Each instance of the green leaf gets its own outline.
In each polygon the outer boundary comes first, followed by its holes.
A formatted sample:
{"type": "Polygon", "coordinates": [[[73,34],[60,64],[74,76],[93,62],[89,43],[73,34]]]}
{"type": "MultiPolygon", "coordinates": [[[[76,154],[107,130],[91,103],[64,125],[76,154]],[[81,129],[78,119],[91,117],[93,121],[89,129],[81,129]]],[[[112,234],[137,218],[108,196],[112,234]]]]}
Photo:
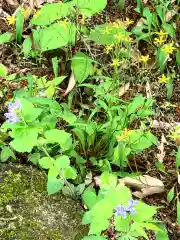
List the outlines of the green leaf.
{"type": "Polygon", "coordinates": [[[105,8],[107,4],[107,0],[97,0],[99,1],[93,0],[73,0],[72,3],[72,5],[77,7],[77,8],[80,13],[81,14],[89,17],[95,14],[95,13],[99,13],[100,12],[105,8]]]}
{"type": "Polygon", "coordinates": [[[177,203],[177,221],[180,226],[180,202],[178,198],[177,203]]]}
{"type": "Polygon", "coordinates": [[[53,165],[53,161],[55,160],[48,157],[44,157],[40,159],[39,158],[39,163],[42,168],[47,169],[51,168],[53,165]]]}
{"type": "Polygon", "coordinates": [[[180,50],[177,50],[176,55],[176,62],[179,67],[180,65],[180,50]]]}
{"type": "Polygon", "coordinates": [[[35,35],[36,34],[39,40],[39,45],[42,52],[59,48],[66,46],[70,43],[73,44],[75,41],[76,31],[76,27],[74,23],[69,23],[65,26],[59,23],[55,23],[50,26],[46,28],[37,30],[36,31],[35,35]]]}
{"type": "Polygon", "coordinates": [[[32,48],[32,41],[30,37],[29,37],[25,39],[23,43],[23,51],[25,58],[27,58],[32,48]]]}
{"type": "Polygon", "coordinates": [[[19,129],[14,129],[11,134],[11,135],[14,139],[10,144],[16,151],[21,152],[31,152],[34,146],[37,145],[37,140],[39,129],[35,127],[25,127],[27,128],[19,129]]]}
{"type": "Polygon", "coordinates": [[[61,190],[64,185],[64,180],[55,178],[56,177],[48,177],[48,181],[47,185],[48,195],[51,195],[56,193],[61,190]]]}
{"type": "Polygon", "coordinates": [[[148,237],[144,229],[141,224],[142,223],[136,222],[134,222],[131,227],[131,235],[136,237],[140,237],[141,236],[145,238],[146,239],[148,239],[148,237]]]}
{"type": "Polygon", "coordinates": [[[163,8],[162,6],[156,6],[156,11],[160,18],[162,23],[166,22],[165,21],[165,17],[164,13],[163,8]]]}
{"type": "Polygon", "coordinates": [[[82,223],[82,224],[87,225],[85,224],[90,224],[92,220],[91,211],[86,211],[83,216],[82,223]]]}
{"type": "Polygon", "coordinates": [[[10,42],[13,40],[13,33],[7,32],[3,34],[0,34],[0,44],[2,44],[10,42]]]}
{"type": "Polygon", "coordinates": [[[153,18],[152,14],[149,9],[150,8],[145,7],[147,8],[144,8],[143,12],[143,16],[146,17],[148,25],[149,33],[151,30],[152,22],[153,18]]]}
{"type": "Polygon", "coordinates": [[[174,188],[175,187],[171,188],[169,192],[168,191],[167,200],[169,204],[173,199],[174,197],[174,188]]]}
{"type": "Polygon", "coordinates": [[[29,154],[28,159],[30,161],[35,164],[38,164],[38,162],[40,158],[40,153],[32,153],[34,154],[29,154]]]}
{"type": "Polygon", "coordinates": [[[166,228],[164,224],[157,224],[157,226],[163,231],[159,231],[157,232],[155,238],[156,236],[156,240],[169,240],[168,233],[166,228]]]}
{"type": "Polygon", "coordinates": [[[97,202],[98,200],[96,193],[94,188],[87,188],[84,192],[82,196],[82,198],[85,204],[88,208],[88,209],[92,209],[97,202]]]}
{"type": "Polygon", "coordinates": [[[47,4],[43,6],[42,7],[39,12],[38,16],[34,16],[31,22],[34,25],[40,25],[42,26],[49,25],[54,22],[54,21],[65,17],[71,14],[73,10],[71,4],[67,3],[54,3],[52,4],[47,4]]]}
{"type": "Polygon", "coordinates": [[[67,76],[62,76],[58,77],[56,77],[51,81],[51,85],[52,83],[55,87],[56,86],[62,83],[66,77],[67,76]]]}
{"type": "Polygon", "coordinates": [[[22,41],[22,37],[24,22],[24,15],[21,9],[20,8],[16,15],[16,41],[19,43],[23,42],[22,41]]]}
{"type": "Polygon", "coordinates": [[[143,106],[144,104],[145,98],[140,94],[141,95],[137,95],[133,100],[132,103],[129,104],[127,108],[127,112],[128,116],[136,112],[137,112],[138,108],[143,106]]]}
{"type": "Polygon", "coordinates": [[[140,12],[141,14],[142,16],[143,14],[143,10],[144,8],[142,0],[137,0],[137,4],[140,12]]]}
{"type": "Polygon", "coordinates": [[[11,157],[14,159],[16,159],[16,157],[10,147],[5,147],[7,146],[3,147],[3,148],[0,155],[1,162],[5,162],[6,161],[11,157]]]}
{"type": "Polygon", "coordinates": [[[77,52],[73,58],[72,59],[72,70],[74,74],[75,78],[78,82],[78,83],[82,83],[83,81],[87,79],[88,76],[92,74],[93,68],[91,59],[88,58],[88,56],[81,52],[77,52]]]}
{"type": "Polygon", "coordinates": [[[76,179],[77,175],[77,172],[75,168],[71,167],[67,168],[66,167],[63,171],[64,173],[64,177],[67,179],[76,179]]]}
{"type": "Polygon", "coordinates": [[[168,57],[169,55],[162,51],[164,50],[160,49],[159,49],[157,53],[157,59],[159,67],[160,67],[160,71],[163,72],[166,66],[168,57]]]}
{"type": "Polygon", "coordinates": [[[129,230],[130,223],[130,219],[127,217],[126,219],[122,219],[119,215],[118,218],[116,215],[114,219],[114,224],[116,231],[124,232],[128,232],[129,230]]]}
{"type": "Polygon", "coordinates": [[[59,143],[62,149],[65,150],[69,149],[71,146],[72,145],[71,134],[68,133],[63,130],[53,129],[51,130],[49,130],[45,132],[45,136],[50,143],[57,143],[55,142],[59,143]]]}
{"type": "Polygon", "coordinates": [[[178,150],[176,156],[176,168],[179,168],[180,164],[180,147],[178,147],[178,150]]]}
{"type": "Polygon", "coordinates": [[[167,84],[167,97],[168,101],[170,101],[172,97],[173,91],[173,80],[170,76],[169,79],[169,80],[167,84]]]}
{"type": "Polygon", "coordinates": [[[125,5],[125,0],[119,0],[119,7],[121,11],[124,9],[125,5]]]}
{"type": "Polygon", "coordinates": [[[157,208],[153,206],[150,206],[144,203],[139,201],[137,206],[135,206],[136,211],[136,215],[132,216],[132,220],[137,221],[139,221],[140,218],[141,222],[151,220],[154,215],[156,214],[157,208]],[[145,213],[147,214],[144,214],[145,213]]]}
{"type": "Polygon", "coordinates": [[[29,101],[24,98],[21,98],[20,101],[22,105],[22,114],[24,118],[25,121],[28,122],[32,122],[36,120],[38,116],[42,113],[42,109],[40,108],[35,108],[33,104],[29,101]]]}
{"type": "Polygon", "coordinates": [[[68,156],[64,155],[60,157],[59,157],[56,159],[54,165],[55,163],[55,165],[58,169],[63,168],[64,169],[69,168],[70,164],[70,160],[68,156]]]}
{"type": "Polygon", "coordinates": [[[58,56],[52,58],[52,60],[53,72],[56,79],[58,76],[58,67],[59,61],[57,57],[58,56]]]}
{"type": "Polygon", "coordinates": [[[106,230],[109,226],[110,222],[109,224],[109,220],[105,219],[102,218],[101,221],[99,221],[93,220],[90,225],[89,235],[90,234],[100,235],[102,231],[106,230]]]}
{"type": "Polygon", "coordinates": [[[6,78],[7,74],[8,74],[8,70],[4,65],[0,63],[0,77],[6,78]]]}
{"type": "Polygon", "coordinates": [[[176,36],[176,34],[175,30],[173,26],[167,23],[164,23],[162,26],[163,28],[172,38],[176,36]]]}
{"type": "Polygon", "coordinates": [[[49,168],[48,174],[48,178],[51,177],[57,177],[59,174],[60,173],[58,169],[53,165],[49,168]]]}

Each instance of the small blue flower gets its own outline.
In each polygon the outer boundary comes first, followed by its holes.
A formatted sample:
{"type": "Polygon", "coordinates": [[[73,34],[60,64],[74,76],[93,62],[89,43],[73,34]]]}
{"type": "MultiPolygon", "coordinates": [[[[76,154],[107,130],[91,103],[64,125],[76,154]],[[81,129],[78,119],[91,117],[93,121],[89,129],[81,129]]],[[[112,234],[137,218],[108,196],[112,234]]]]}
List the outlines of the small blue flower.
{"type": "Polygon", "coordinates": [[[22,106],[19,100],[16,100],[14,103],[10,102],[8,104],[8,112],[6,113],[5,114],[6,119],[12,124],[19,122],[20,122],[20,118],[18,114],[19,111],[21,110],[22,106]]]}
{"type": "Polygon", "coordinates": [[[115,210],[116,210],[115,215],[117,216],[121,216],[124,220],[127,216],[127,214],[134,215],[136,214],[136,211],[133,207],[137,205],[138,203],[138,201],[132,199],[128,201],[128,205],[127,207],[122,205],[118,205],[115,210]]]}

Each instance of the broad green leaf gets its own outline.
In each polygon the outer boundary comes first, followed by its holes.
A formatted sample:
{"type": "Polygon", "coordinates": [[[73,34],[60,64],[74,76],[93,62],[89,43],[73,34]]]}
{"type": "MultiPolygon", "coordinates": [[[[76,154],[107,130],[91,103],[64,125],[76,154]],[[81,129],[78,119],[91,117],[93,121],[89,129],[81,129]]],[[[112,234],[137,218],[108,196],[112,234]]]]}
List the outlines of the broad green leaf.
{"type": "Polygon", "coordinates": [[[77,121],[77,119],[76,115],[75,115],[68,109],[64,109],[64,110],[61,116],[63,119],[64,120],[68,123],[72,125],[77,121]]]}
{"type": "Polygon", "coordinates": [[[44,157],[40,159],[39,158],[39,163],[42,168],[47,169],[51,168],[53,165],[54,159],[48,157],[44,157]]]}
{"type": "Polygon", "coordinates": [[[32,48],[32,41],[30,37],[29,37],[25,39],[23,43],[23,51],[25,58],[27,58],[32,48]]]}
{"type": "Polygon", "coordinates": [[[169,204],[173,199],[174,197],[174,188],[175,187],[171,188],[169,192],[168,191],[167,200],[169,204]]]}
{"type": "Polygon", "coordinates": [[[85,204],[88,208],[88,209],[92,209],[97,202],[98,201],[96,193],[94,188],[87,188],[84,192],[82,196],[82,198],[85,204]]]}
{"type": "Polygon", "coordinates": [[[69,168],[70,164],[70,160],[68,156],[64,155],[60,157],[59,157],[56,159],[54,165],[55,163],[55,165],[58,169],[63,168],[64,169],[69,168]]]}
{"type": "Polygon", "coordinates": [[[101,189],[104,189],[115,188],[117,184],[117,178],[114,174],[110,173],[107,171],[106,171],[102,173],[99,180],[99,184],[101,189]]]}
{"type": "Polygon", "coordinates": [[[66,168],[63,170],[64,176],[66,179],[76,179],[77,175],[77,172],[75,168],[71,167],[67,168],[66,168]]]}
{"type": "Polygon", "coordinates": [[[35,164],[38,164],[38,162],[40,158],[40,153],[32,153],[34,154],[29,154],[28,159],[30,161],[35,164]]]}
{"type": "Polygon", "coordinates": [[[117,147],[114,148],[113,163],[114,164],[122,168],[126,166],[127,164],[127,149],[125,148],[125,144],[123,142],[119,142],[117,146],[117,147]]]}
{"type": "Polygon", "coordinates": [[[13,40],[13,33],[7,32],[3,34],[0,34],[0,44],[2,44],[10,42],[13,40]]]}
{"type": "Polygon", "coordinates": [[[83,216],[82,223],[82,224],[87,225],[85,224],[90,224],[92,220],[91,211],[86,211],[83,216]]]}
{"type": "Polygon", "coordinates": [[[62,149],[65,150],[69,149],[69,147],[71,147],[72,142],[71,138],[71,134],[68,133],[63,130],[53,129],[51,130],[49,130],[45,132],[45,136],[50,143],[57,143],[55,142],[59,143],[62,149]]]}
{"type": "Polygon", "coordinates": [[[56,86],[62,83],[66,77],[67,76],[59,76],[61,77],[56,77],[51,81],[47,82],[49,83],[45,85],[52,85],[56,86]]]}
{"type": "Polygon", "coordinates": [[[166,22],[165,21],[165,17],[164,13],[163,8],[162,6],[156,6],[156,11],[160,18],[162,23],[166,22]]]}
{"type": "Polygon", "coordinates": [[[128,232],[129,230],[130,221],[128,217],[125,219],[123,219],[119,216],[115,216],[114,219],[114,224],[116,231],[123,232],[128,232]]]}
{"type": "Polygon", "coordinates": [[[77,127],[78,128],[73,129],[73,131],[76,135],[78,139],[79,140],[81,145],[82,145],[83,150],[85,150],[86,140],[84,130],[81,129],[77,127]]]}
{"type": "Polygon", "coordinates": [[[55,178],[56,177],[48,177],[47,188],[48,192],[48,196],[49,195],[56,193],[60,191],[64,185],[64,180],[55,178]]]}
{"type": "Polygon", "coordinates": [[[21,9],[19,9],[16,15],[16,41],[19,43],[23,42],[22,41],[22,37],[24,22],[24,15],[21,9]]]}
{"type": "Polygon", "coordinates": [[[97,221],[93,219],[93,220],[90,225],[89,235],[90,234],[100,235],[102,231],[106,230],[109,226],[110,222],[109,224],[109,220],[105,219],[102,218],[101,221],[97,221]]]}
{"type": "Polygon", "coordinates": [[[78,10],[81,14],[89,17],[95,14],[95,13],[99,13],[100,12],[105,8],[107,4],[107,0],[97,0],[99,1],[93,0],[73,0],[71,4],[74,6],[76,6],[78,10]]]}
{"type": "Polygon", "coordinates": [[[76,28],[76,27],[74,23],[68,23],[68,24],[64,26],[63,24],[58,23],[54,23],[48,27],[43,29],[36,30],[36,35],[38,35],[40,49],[42,52],[59,48],[63,47],[69,44],[69,43],[73,44],[75,42],[76,28]]]}
{"type": "Polygon", "coordinates": [[[6,77],[8,73],[8,69],[2,64],[0,62],[0,77],[6,78],[4,77],[6,77]]]}
{"type": "Polygon", "coordinates": [[[149,33],[151,30],[152,22],[153,18],[152,14],[147,6],[146,8],[144,8],[143,12],[143,16],[146,17],[148,25],[149,33]]]}
{"type": "Polygon", "coordinates": [[[89,59],[89,57],[83,53],[78,51],[72,59],[72,70],[74,74],[75,78],[76,79],[78,83],[82,83],[83,81],[87,79],[88,76],[92,74],[93,68],[91,59],[89,59]]]}
{"type": "Polygon", "coordinates": [[[46,92],[47,99],[48,98],[52,98],[55,92],[55,86],[52,85],[48,87],[45,92],[46,92]]]}
{"type": "Polygon", "coordinates": [[[18,152],[31,152],[34,146],[37,145],[37,140],[39,129],[35,127],[27,127],[23,129],[14,129],[11,134],[11,136],[15,139],[10,143],[13,148],[18,152]]]}
{"type": "Polygon", "coordinates": [[[176,168],[179,168],[180,164],[180,147],[178,147],[178,150],[176,156],[176,168]]]}
{"type": "Polygon", "coordinates": [[[55,129],[56,127],[57,117],[54,116],[49,114],[50,115],[46,115],[43,119],[42,117],[41,123],[43,127],[47,130],[48,129],[55,129]]]}
{"type": "Polygon", "coordinates": [[[129,104],[127,108],[127,112],[128,116],[136,112],[137,110],[138,112],[138,108],[143,107],[145,99],[142,95],[138,95],[133,99],[132,103],[129,104]]]}
{"type": "Polygon", "coordinates": [[[156,213],[157,208],[153,206],[150,206],[144,203],[139,201],[137,206],[135,206],[136,211],[136,215],[132,216],[132,220],[137,221],[141,220],[141,222],[150,220],[156,213]]]}
{"type": "Polygon", "coordinates": [[[48,178],[53,177],[57,177],[59,174],[60,173],[58,169],[53,165],[51,165],[48,172],[48,178]]]}
{"type": "Polygon", "coordinates": [[[173,39],[176,35],[176,34],[175,30],[173,26],[167,23],[164,23],[162,26],[166,33],[167,32],[173,39]]]}
{"type": "Polygon", "coordinates": [[[68,3],[61,3],[61,2],[59,3],[47,4],[43,6],[42,7],[38,13],[34,15],[33,19],[31,21],[32,24],[35,25],[43,25],[41,26],[49,25],[54,22],[54,21],[65,17],[71,14],[73,10],[72,6],[68,3]]]}
{"type": "Polygon", "coordinates": [[[137,237],[141,236],[148,240],[148,237],[144,229],[141,224],[142,223],[136,222],[134,222],[131,227],[131,235],[137,237]]]}
{"type": "Polygon", "coordinates": [[[157,232],[155,238],[156,236],[156,240],[169,240],[168,233],[166,228],[164,224],[157,224],[157,226],[163,231],[159,231],[157,232]]]}
{"type": "Polygon", "coordinates": [[[2,150],[1,151],[0,158],[1,162],[5,162],[6,161],[11,157],[14,159],[16,159],[16,156],[15,156],[13,151],[12,151],[10,147],[5,146],[5,148],[4,146],[2,150]]]}

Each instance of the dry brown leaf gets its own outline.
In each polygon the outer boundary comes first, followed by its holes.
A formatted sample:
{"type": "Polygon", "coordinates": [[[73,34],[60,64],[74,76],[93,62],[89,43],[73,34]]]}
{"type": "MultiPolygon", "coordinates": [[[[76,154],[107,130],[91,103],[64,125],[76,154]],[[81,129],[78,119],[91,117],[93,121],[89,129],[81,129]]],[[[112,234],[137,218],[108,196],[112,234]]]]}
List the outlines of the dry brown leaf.
{"type": "Polygon", "coordinates": [[[119,97],[123,96],[129,89],[130,85],[130,83],[125,83],[127,84],[122,85],[119,90],[119,97]]]}
{"type": "Polygon", "coordinates": [[[173,17],[174,16],[178,13],[179,9],[179,7],[178,6],[174,6],[172,10],[167,11],[166,16],[165,15],[166,22],[169,22],[173,17]]]}
{"type": "Polygon", "coordinates": [[[163,133],[161,137],[161,142],[158,147],[160,153],[158,154],[157,155],[158,160],[162,163],[166,153],[165,154],[164,148],[164,144],[168,144],[167,143],[166,139],[163,133]]]}
{"type": "Polygon", "coordinates": [[[120,179],[120,183],[125,185],[130,188],[135,189],[132,194],[137,197],[142,199],[143,198],[153,194],[158,193],[164,192],[164,185],[162,181],[158,179],[152,177],[148,175],[144,175],[136,178],[126,177],[122,179],[120,179]]]}
{"type": "Polygon", "coordinates": [[[147,98],[152,98],[152,94],[149,82],[147,80],[146,87],[146,94],[147,98]]]}
{"type": "Polygon", "coordinates": [[[74,87],[75,87],[76,83],[75,78],[73,73],[72,71],[69,81],[68,86],[64,94],[62,95],[65,96],[70,92],[71,92],[74,87]]]}

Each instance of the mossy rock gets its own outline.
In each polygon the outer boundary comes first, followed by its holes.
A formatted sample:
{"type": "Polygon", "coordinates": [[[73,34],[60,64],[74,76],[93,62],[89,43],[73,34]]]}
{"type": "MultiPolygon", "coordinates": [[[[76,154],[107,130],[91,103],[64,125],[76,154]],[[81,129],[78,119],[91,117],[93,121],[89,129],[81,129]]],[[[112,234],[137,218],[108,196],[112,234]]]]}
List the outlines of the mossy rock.
{"type": "Polygon", "coordinates": [[[46,174],[43,172],[33,168],[31,166],[12,164],[0,164],[0,239],[3,240],[79,240],[83,238],[84,232],[86,232],[85,227],[81,225],[83,210],[78,202],[58,194],[51,196],[47,196],[46,188],[47,178],[46,174]]]}

